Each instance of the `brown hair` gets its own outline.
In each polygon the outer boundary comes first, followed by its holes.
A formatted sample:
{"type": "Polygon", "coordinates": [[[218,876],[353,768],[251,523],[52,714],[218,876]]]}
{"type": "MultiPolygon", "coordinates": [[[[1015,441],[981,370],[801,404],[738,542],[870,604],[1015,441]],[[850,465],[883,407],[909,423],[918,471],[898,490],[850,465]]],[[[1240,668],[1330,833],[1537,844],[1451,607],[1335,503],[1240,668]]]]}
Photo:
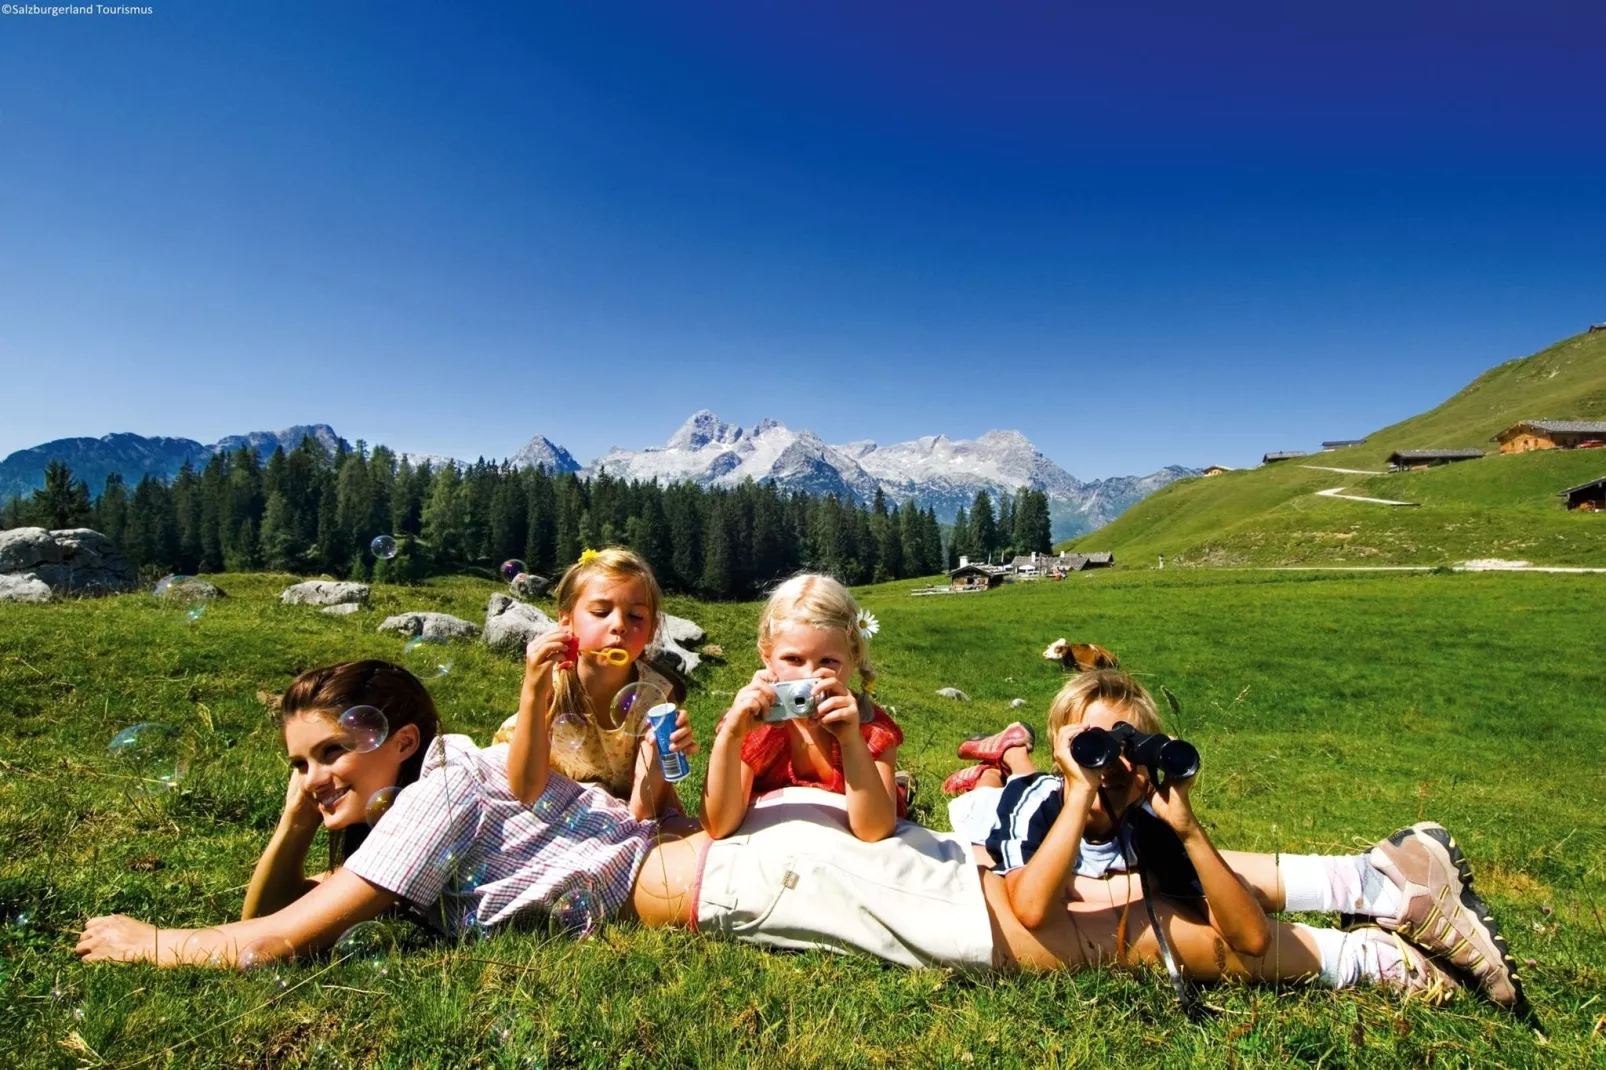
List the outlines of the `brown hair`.
{"type": "Polygon", "coordinates": [[[1065,725],[1081,723],[1088,707],[1101,700],[1121,710],[1127,721],[1142,732],[1155,733],[1163,730],[1157,708],[1150,694],[1128,673],[1113,668],[1082,673],[1065,684],[1052,701],[1047,720],[1048,736],[1052,740],[1065,725]]]}
{"type": "Polygon", "coordinates": [[[859,626],[860,608],[847,587],[833,577],[817,573],[800,573],[783,582],[771,594],[762,611],[758,626],[758,651],[766,658],[773,647],[774,635],[785,627],[795,624],[806,624],[815,628],[840,629],[845,635],[848,648],[865,690],[872,690],[876,675],[868,647],[868,641],[859,626]]]}
{"type": "MultiPolygon", "coordinates": [[[[420,735],[418,749],[401,763],[396,786],[405,787],[418,779],[428,748],[439,734],[440,720],[432,696],[417,677],[399,665],[378,659],[341,663],[305,671],[296,677],[279,701],[281,723],[297,716],[320,716],[335,721],[344,710],[363,705],[376,707],[385,715],[390,734],[409,725],[416,726],[420,735]]],[[[366,829],[350,829],[330,834],[330,863],[331,869],[356,849],[366,834],[366,829]]]]}
{"type": "MultiPolygon", "coordinates": [[[[655,640],[659,623],[662,594],[650,564],[634,551],[620,547],[609,547],[599,551],[586,551],[579,560],[565,571],[557,584],[554,595],[559,615],[572,613],[584,586],[593,578],[602,577],[612,580],[635,579],[642,584],[646,592],[655,640]]],[[[588,723],[591,719],[590,702],[576,669],[557,673],[552,715],[563,712],[581,714],[588,723]]]]}

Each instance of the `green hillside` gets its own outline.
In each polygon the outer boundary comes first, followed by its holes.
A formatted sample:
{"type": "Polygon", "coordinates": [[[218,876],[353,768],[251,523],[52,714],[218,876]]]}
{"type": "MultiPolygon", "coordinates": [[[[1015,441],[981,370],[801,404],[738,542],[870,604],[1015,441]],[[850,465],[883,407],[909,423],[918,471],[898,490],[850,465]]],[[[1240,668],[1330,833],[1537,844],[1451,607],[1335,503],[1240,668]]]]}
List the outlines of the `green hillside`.
{"type": "Polygon", "coordinates": [[[1569,513],[1556,495],[1561,489],[1606,475],[1606,451],[1552,451],[1485,458],[1420,472],[1369,475],[1326,471],[1312,466],[1383,472],[1387,455],[1398,449],[1437,447],[1496,448],[1490,437],[1521,419],[1606,419],[1606,333],[1571,337],[1539,353],[1492,368],[1436,409],[1372,433],[1362,445],[1261,467],[1173,483],[1135,506],[1109,526],[1067,544],[1076,550],[1114,550],[1120,563],[1147,567],[1162,553],[1172,565],[1212,566],[1297,564],[1436,565],[1483,557],[1520,558],[1539,564],[1606,566],[1606,515],[1569,513]],[[1345,494],[1417,502],[1420,507],[1404,508],[1318,496],[1316,492],[1338,488],[1345,494]]]}

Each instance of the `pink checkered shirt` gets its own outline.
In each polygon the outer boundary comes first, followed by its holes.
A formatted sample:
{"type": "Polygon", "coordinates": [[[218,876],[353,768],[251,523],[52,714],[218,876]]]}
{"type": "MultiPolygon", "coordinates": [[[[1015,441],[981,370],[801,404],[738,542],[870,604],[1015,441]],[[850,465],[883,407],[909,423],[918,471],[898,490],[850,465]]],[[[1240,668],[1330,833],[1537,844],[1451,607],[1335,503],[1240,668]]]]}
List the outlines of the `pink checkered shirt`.
{"type": "Polygon", "coordinates": [[[544,793],[533,805],[522,804],[508,789],[507,744],[479,749],[467,735],[447,735],[431,744],[418,781],[404,789],[345,865],[352,872],[436,918],[444,917],[448,931],[468,916],[481,926],[495,926],[525,915],[543,915],[560,895],[590,883],[604,917],[613,917],[630,898],[637,873],[654,839],[656,823],[634,820],[626,806],[603,790],[551,773],[544,793]]]}

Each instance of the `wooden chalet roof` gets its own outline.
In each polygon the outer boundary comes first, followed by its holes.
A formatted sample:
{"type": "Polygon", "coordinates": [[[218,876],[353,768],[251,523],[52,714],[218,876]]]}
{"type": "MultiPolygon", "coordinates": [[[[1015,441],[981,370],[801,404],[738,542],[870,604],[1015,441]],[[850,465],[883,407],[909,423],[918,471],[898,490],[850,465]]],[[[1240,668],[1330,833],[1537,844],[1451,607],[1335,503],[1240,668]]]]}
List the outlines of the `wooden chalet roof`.
{"type": "Polygon", "coordinates": [[[950,577],[956,577],[962,574],[1000,575],[1009,573],[1011,570],[1009,566],[972,562],[949,571],[950,577]]]}
{"type": "Polygon", "coordinates": [[[1413,449],[1396,451],[1388,456],[1387,463],[1397,465],[1406,465],[1437,460],[1455,460],[1476,459],[1484,456],[1484,450],[1472,448],[1447,448],[1445,449],[1413,449]]]}
{"type": "Polygon", "coordinates": [[[1262,463],[1266,463],[1283,460],[1291,459],[1308,455],[1306,451],[1280,451],[1267,453],[1263,456],[1262,463]]]}
{"type": "Polygon", "coordinates": [[[1525,428],[1542,433],[1569,433],[1606,435],[1606,422],[1598,421],[1566,420],[1523,420],[1501,431],[1492,437],[1492,441],[1498,441],[1525,428]]]}
{"type": "Polygon", "coordinates": [[[1558,495],[1565,496],[1584,491],[1600,488],[1606,484],[1606,476],[1601,478],[1559,491],[1558,495]]]}

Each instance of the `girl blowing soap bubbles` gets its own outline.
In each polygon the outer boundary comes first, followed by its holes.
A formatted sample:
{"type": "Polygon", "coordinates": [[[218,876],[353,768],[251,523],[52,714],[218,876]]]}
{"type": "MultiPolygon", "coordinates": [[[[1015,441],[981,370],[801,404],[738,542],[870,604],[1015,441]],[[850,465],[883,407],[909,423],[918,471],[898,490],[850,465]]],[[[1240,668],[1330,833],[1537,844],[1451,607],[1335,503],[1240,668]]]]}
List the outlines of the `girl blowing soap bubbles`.
{"type": "Polygon", "coordinates": [[[716,839],[731,835],[741,824],[753,795],[792,785],[814,786],[846,796],[850,827],[859,840],[874,841],[890,835],[907,808],[907,798],[896,778],[897,749],[904,737],[898,725],[865,694],[854,694],[847,685],[857,673],[868,693],[875,679],[867,645],[877,626],[873,618],[863,614],[847,588],[833,577],[803,573],[781,584],[766,603],[759,624],[758,648],[765,664],[737,696],[718,727],[705,788],[702,817],[705,829],[716,839]],[[812,710],[804,716],[766,722],[778,699],[777,685],[812,679],[812,710]]]}
{"type": "MultiPolygon", "coordinates": [[[[509,742],[508,777],[513,794],[532,803],[545,789],[545,766],[576,781],[600,783],[617,797],[630,799],[632,813],[643,819],[683,808],[672,785],[663,780],[652,737],[644,732],[647,706],[671,699],[671,684],[638,659],[657,633],[661,595],[650,565],[631,550],[615,547],[597,551],[587,549],[557,584],[558,627],[530,642],[526,650],[526,669],[518,713],[498,731],[495,742],[509,742]],[[632,704],[626,688],[638,683],[656,697],[632,704]]],[[[670,750],[690,754],[697,749],[684,711],[678,711],[670,750]]]]}

